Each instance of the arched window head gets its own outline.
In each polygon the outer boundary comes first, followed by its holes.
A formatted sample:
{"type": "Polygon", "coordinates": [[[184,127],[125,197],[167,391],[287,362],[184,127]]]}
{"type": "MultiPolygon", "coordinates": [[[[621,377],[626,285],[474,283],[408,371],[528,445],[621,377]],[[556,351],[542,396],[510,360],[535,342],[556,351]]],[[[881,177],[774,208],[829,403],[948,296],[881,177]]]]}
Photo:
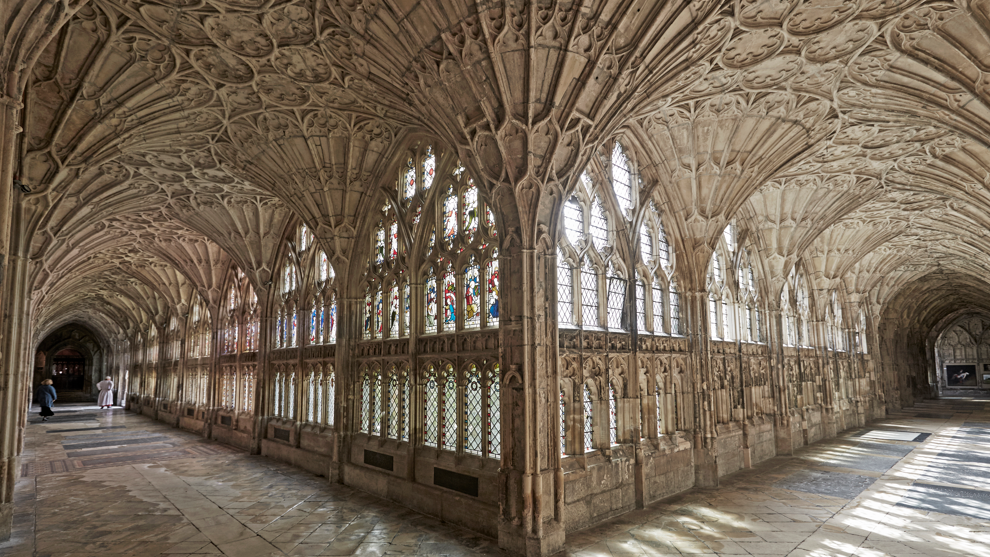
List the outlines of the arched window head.
{"type": "Polygon", "coordinates": [[[305,252],[311,246],[312,242],[312,235],[305,223],[299,226],[298,240],[299,252],[305,252]]]}
{"type": "Polygon", "coordinates": [[[729,221],[731,222],[724,228],[723,233],[723,238],[726,244],[726,247],[730,253],[734,252],[736,248],[736,233],[735,226],[734,222],[729,221]]]}
{"type": "Polygon", "coordinates": [[[645,221],[641,226],[640,231],[640,251],[641,259],[643,263],[649,264],[653,257],[653,244],[652,235],[645,221]]]}
{"type": "Polygon", "coordinates": [[[283,271],[283,281],[282,290],[283,294],[288,295],[292,294],[298,288],[298,277],[296,267],[290,262],[286,262],[283,271]]]}
{"type": "Polygon", "coordinates": [[[612,184],[620,210],[627,219],[631,217],[633,209],[633,187],[631,174],[629,160],[624,150],[619,142],[615,142],[611,156],[611,162],[612,184]]]}
{"type": "Polygon", "coordinates": [[[710,284],[721,285],[722,283],[722,266],[717,252],[713,253],[709,276],[710,284]]]}
{"type": "Polygon", "coordinates": [[[658,222],[657,258],[665,269],[669,270],[672,264],[671,253],[668,240],[662,222],[658,222]]]}

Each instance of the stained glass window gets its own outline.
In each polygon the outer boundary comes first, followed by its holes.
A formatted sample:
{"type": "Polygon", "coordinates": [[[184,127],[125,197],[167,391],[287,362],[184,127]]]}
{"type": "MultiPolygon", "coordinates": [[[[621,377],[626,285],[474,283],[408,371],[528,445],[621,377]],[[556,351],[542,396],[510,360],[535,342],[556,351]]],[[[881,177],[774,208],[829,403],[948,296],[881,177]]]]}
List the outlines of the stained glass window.
{"type": "Polygon", "coordinates": [[[442,445],[444,449],[453,451],[457,449],[457,386],[455,373],[452,367],[448,365],[444,375],[444,382],[441,418],[442,438],[442,445]]]}
{"type": "Polygon", "coordinates": [[[383,304],[384,304],[382,291],[376,288],[375,293],[375,319],[373,336],[376,338],[383,338],[384,309],[383,304]]]}
{"type": "Polygon", "coordinates": [[[426,155],[423,162],[423,179],[422,188],[424,192],[430,188],[433,182],[435,175],[435,169],[436,161],[432,146],[428,146],[426,150],[426,155]]]}
{"type": "Polygon", "coordinates": [[[456,304],[455,275],[449,263],[442,277],[443,307],[443,330],[446,332],[454,331],[456,322],[456,304]]]}
{"type": "Polygon", "coordinates": [[[586,384],[584,387],[583,401],[584,415],[584,446],[585,452],[593,450],[593,406],[590,389],[586,384]]]}
{"type": "Polygon", "coordinates": [[[443,240],[448,250],[451,249],[452,245],[457,233],[457,198],[453,190],[453,186],[449,186],[447,193],[443,200],[442,228],[443,232],[443,240]]]}
{"type": "Polygon", "coordinates": [[[375,231],[374,250],[374,258],[375,264],[382,264],[385,259],[385,229],[381,221],[375,231]]]}
{"type": "Polygon", "coordinates": [[[612,175],[612,183],[620,209],[627,218],[631,217],[632,201],[632,188],[628,158],[620,144],[616,142],[613,150],[611,159],[612,175]]]}
{"type": "Polygon", "coordinates": [[[393,282],[390,287],[389,292],[389,309],[388,313],[389,325],[389,336],[394,338],[399,336],[399,313],[400,303],[398,286],[393,282]]]}
{"type": "Polygon", "coordinates": [[[361,416],[360,431],[366,433],[368,432],[368,428],[371,421],[371,384],[369,376],[365,373],[362,380],[361,401],[361,416]]]}
{"type": "Polygon", "coordinates": [[[572,270],[562,252],[559,248],[557,254],[557,271],[558,323],[563,324],[573,324],[573,303],[572,280],[572,270]]]}
{"type": "Polygon", "coordinates": [[[659,279],[658,279],[653,283],[652,292],[653,333],[658,334],[662,334],[664,331],[663,318],[664,318],[663,311],[663,297],[664,291],[663,286],[659,279]]]}
{"type": "Polygon", "coordinates": [[[482,422],[483,418],[482,407],[482,398],[483,392],[480,373],[475,365],[471,364],[468,368],[467,372],[464,399],[464,433],[465,437],[464,446],[465,452],[480,455],[482,451],[482,422]]]}
{"type": "Polygon", "coordinates": [[[608,243],[608,224],[607,217],[600,199],[596,197],[593,202],[591,212],[590,232],[592,237],[592,241],[596,249],[600,252],[604,250],[608,243]]]}
{"type": "Polygon", "coordinates": [[[646,333],[646,315],[645,286],[642,280],[638,279],[635,284],[636,292],[637,330],[641,333],[646,333]]]}
{"type": "Polygon", "coordinates": [[[494,238],[497,238],[498,234],[496,225],[494,212],[492,211],[491,207],[486,204],[485,208],[486,222],[486,226],[488,227],[490,235],[494,238]]]}
{"type": "Polygon", "coordinates": [[[610,436],[610,445],[616,445],[618,441],[617,433],[618,413],[618,400],[617,393],[613,385],[609,384],[609,416],[610,422],[609,426],[610,436]]]}
{"type": "Polygon", "coordinates": [[[480,327],[481,317],[481,311],[480,309],[481,299],[479,269],[472,255],[468,266],[465,270],[464,277],[465,297],[464,298],[464,324],[465,328],[476,328],[480,327]]]}
{"type": "Polygon", "coordinates": [[[500,394],[500,376],[499,365],[495,364],[493,370],[488,373],[487,427],[488,449],[488,456],[492,458],[500,458],[501,452],[501,426],[500,419],[501,415],[500,394]]]}
{"type": "Polygon", "coordinates": [[[366,291],[365,301],[364,322],[364,339],[372,339],[373,323],[373,301],[370,289],[366,291]]]}
{"type": "Polygon", "coordinates": [[[567,418],[565,392],[561,388],[559,397],[560,425],[560,447],[561,455],[566,455],[567,422],[567,418]]]}
{"type": "Polygon", "coordinates": [[[325,422],[324,410],[325,404],[325,383],[322,370],[315,378],[316,384],[316,392],[315,396],[316,404],[315,421],[321,424],[325,422]]]}
{"type": "Polygon", "coordinates": [[[472,241],[477,230],[479,218],[478,203],[478,189],[469,179],[469,186],[464,192],[462,198],[462,229],[468,242],[472,241]]]}
{"type": "Polygon", "coordinates": [[[317,307],[315,303],[311,308],[310,316],[309,331],[309,343],[314,345],[317,341],[318,325],[318,316],[317,307]]]}
{"type": "Polygon", "coordinates": [[[328,318],[328,341],[335,344],[336,337],[337,315],[337,305],[335,296],[332,296],[330,306],[328,318]]]}
{"type": "Polygon", "coordinates": [[[320,303],[319,308],[319,316],[317,326],[317,336],[316,343],[322,344],[326,341],[325,336],[326,309],[324,305],[320,303]]]}
{"type": "Polygon", "coordinates": [[[333,272],[331,267],[329,264],[328,259],[324,251],[320,251],[319,255],[320,281],[325,281],[333,277],[333,272]]]}
{"type": "Polygon", "coordinates": [[[488,309],[487,326],[497,326],[499,321],[500,313],[500,305],[499,260],[498,262],[499,253],[497,249],[493,249],[491,259],[487,265],[487,303],[488,309]]]}
{"type": "Polygon", "coordinates": [[[411,287],[407,281],[403,286],[403,313],[402,326],[403,334],[408,335],[410,331],[411,327],[410,319],[411,315],[411,287]]]}
{"type": "Polygon", "coordinates": [[[298,347],[298,327],[297,312],[295,311],[295,307],[292,307],[291,312],[291,341],[288,347],[298,347]]]}
{"type": "Polygon", "coordinates": [[[280,372],[276,372],[274,383],[275,386],[274,391],[274,412],[275,417],[284,417],[283,408],[283,402],[284,398],[283,387],[283,374],[280,372]]]}
{"type": "Polygon", "coordinates": [[[244,373],[242,384],[242,404],[241,411],[245,413],[254,413],[255,374],[252,367],[244,373]]]}
{"type": "Polygon", "coordinates": [[[425,333],[437,333],[437,281],[431,268],[425,284],[425,333]]]}
{"type": "Polygon", "coordinates": [[[388,422],[387,436],[391,438],[397,439],[399,435],[399,422],[400,412],[399,389],[398,378],[393,367],[389,374],[388,383],[387,418],[388,422]]]}
{"type": "Polygon", "coordinates": [[[416,193],[416,174],[413,159],[410,157],[407,161],[406,169],[403,178],[403,191],[404,199],[408,205],[408,203],[416,193]]]}
{"type": "Polygon", "coordinates": [[[317,397],[316,391],[317,381],[315,371],[311,370],[309,376],[307,383],[307,421],[313,423],[316,417],[317,397]]]}
{"type": "Polygon", "coordinates": [[[428,246],[429,250],[427,251],[433,251],[434,248],[436,243],[436,233],[435,229],[432,229],[430,235],[428,239],[428,246]]]}
{"type": "Polygon", "coordinates": [[[296,407],[295,405],[296,401],[296,374],[294,368],[288,375],[287,380],[286,397],[288,410],[285,417],[291,419],[295,419],[296,415],[295,411],[296,407]]]}
{"type": "Polygon", "coordinates": [[[572,246],[578,246],[584,235],[583,222],[583,212],[580,203],[576,197],[571,197],[564,206],[564,228],[566,237],[572,246]]]}
{"type": "Polygon", "coordinates": [[[389,259],[394,261],[396,259],[398,252],[398,223],[393,219],[389,225],[388,250],[389,259]]]}
{"type": "Polygon", "coordinates": [[[582,324],[586,327],[597,327],[599,324],[598,307],[598,284],[597,273],[591,263],[587,258],[581,272],[582,324]]]}
{"type": "Polygon", "coordinates": [[[427,446],[434,447],[438,447],[439,419],[439,391],[435,368],[431,365],[428,369],[424,389],[424,405],[425,411],[424,438],[424,442],[427,446]]]}
{"type": "Polygon", "coordinates": [[[674,281],[671,281],[669,288],[670,325],[670,334],[681,334],[679,304],[679,295],[674,281]]]}

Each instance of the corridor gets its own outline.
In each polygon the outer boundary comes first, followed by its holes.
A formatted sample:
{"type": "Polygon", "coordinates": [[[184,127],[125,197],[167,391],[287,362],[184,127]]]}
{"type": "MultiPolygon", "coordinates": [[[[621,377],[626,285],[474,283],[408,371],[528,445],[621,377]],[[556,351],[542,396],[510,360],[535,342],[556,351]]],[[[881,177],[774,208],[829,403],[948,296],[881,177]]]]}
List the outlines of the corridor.
{"type": "MultiPolygon", "coordinates": [[[[283,555],[500,555],[495,542],[266,458],[249,455],[120,409],[104,412],[92,406],[64,406],[49,423],[39,423],[33,408],[17,490],[13,538],[0,545],[0,555],[15,557],[41,556],[180,555],[222,554],[239,557],[283,555]]],[[[927,402],[869,425],[728,477],[715,489],[697,489],[569,536],[565,555],[593,557],[644,555],[763,555],[804,557],[913,555],[990,557],[990,401],[941,400],[927,402]]]]}

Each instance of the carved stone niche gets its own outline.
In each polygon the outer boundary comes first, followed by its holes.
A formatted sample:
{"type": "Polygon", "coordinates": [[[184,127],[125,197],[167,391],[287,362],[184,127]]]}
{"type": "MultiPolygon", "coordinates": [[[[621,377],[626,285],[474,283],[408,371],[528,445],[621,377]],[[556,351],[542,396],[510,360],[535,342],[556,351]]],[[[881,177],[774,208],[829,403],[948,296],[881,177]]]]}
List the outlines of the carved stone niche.
{"type": "Polygon", "coordinates": [[[474,331],[431,337],[421,337],[418,341],[418,347],[421,354],[460,354],[464,355],[479,354],[489,354],[500,350],[501,338],[500,332],[496,329],[474,331]]]}
{"type": "Polygon", "coordinates": [[[270,354],[271,361],[276,362],[295,360],[298,356],[297,348],[288,348],[286,349],[280,349],[271,351],[270,354]]]}
{"type": "Polygon", "coordinates": [[[571,349],[576,350],[580,348],[581,342],[580,331],[575,329],[558,329],[559,345],[561,349],[571,349]]]}

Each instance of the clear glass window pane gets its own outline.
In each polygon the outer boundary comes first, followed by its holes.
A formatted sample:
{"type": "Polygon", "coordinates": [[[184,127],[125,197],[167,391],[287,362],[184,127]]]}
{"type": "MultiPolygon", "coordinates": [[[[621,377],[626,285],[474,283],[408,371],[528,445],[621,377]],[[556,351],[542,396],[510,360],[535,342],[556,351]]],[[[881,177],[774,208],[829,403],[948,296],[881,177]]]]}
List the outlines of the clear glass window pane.
{"type": "Polygon", "coordinates": [[[581,272],[582,315],[582,325],[586,327],[595,327],[599,326],[598,304],[598,282],[597,273],[592,266],[590,261],[586,261],[585,265],[581,272]]]}

